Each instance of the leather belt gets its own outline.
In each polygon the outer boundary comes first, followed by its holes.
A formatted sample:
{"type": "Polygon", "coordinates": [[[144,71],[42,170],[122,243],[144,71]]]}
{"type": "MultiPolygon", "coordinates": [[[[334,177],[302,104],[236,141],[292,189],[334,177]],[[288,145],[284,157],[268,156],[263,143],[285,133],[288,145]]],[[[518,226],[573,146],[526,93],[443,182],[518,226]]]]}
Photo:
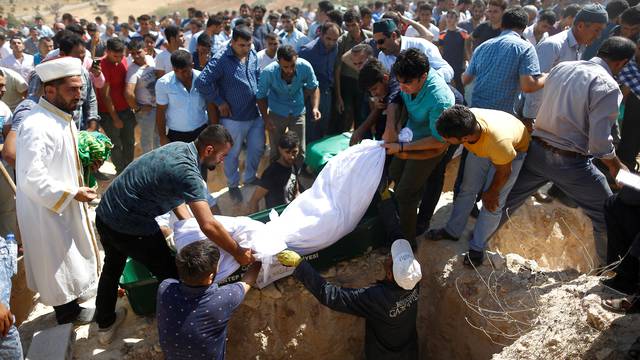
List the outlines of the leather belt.
{"type": "Polygon", "coordinates": [[[557,148],[547,143],[543,140],[537,137],[533,137],[533,140],[543,147],[544,148],[556,154],[567,157],[576,158],[585,158],[586,156],[582,154],[576,152],[560,149],[557,148]]]}

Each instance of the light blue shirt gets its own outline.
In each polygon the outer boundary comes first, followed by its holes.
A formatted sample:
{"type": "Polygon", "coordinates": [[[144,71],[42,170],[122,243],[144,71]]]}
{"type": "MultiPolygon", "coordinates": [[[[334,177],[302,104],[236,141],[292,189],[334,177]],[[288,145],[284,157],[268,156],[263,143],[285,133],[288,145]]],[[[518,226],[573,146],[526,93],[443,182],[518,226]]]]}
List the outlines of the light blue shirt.
{"type": "MultiPolygon", "coordinates": [[[[553,67],[562,62],[567,61],[576,61],[580,59],[585,47],[577,43],[571,28],[548,38],[536,46],[536,51],[539,59],[540,69],[541,73],[548,73],[553,67]]],[[[525,94],[525,104],[523,110],[523,116],[527,118],[535,118],[541,103],[543,90],[542,89],[533,93],[525,94]]]]}
{"type": "Polygon", "coordinates": [[[256,97],[258,99],[268,98],[268,105],[271,112],[281,116],[296,116],[305,113],[304,97],[303,90],[311,90],[316,89],[319,85],[311,64],[302,58],[296,59],[296,73],[289,85],[281,78],[281,69],[279,63],[275,62],[270,64],[263,69],[260,75],[258,90],[256,97]]]}
{"type": "Polygon", "coordinates": [[[197,69],[193,71],[191,88],[189,92],[185,87],[176,77],[173,71],[166,74],[157,80],[155,87],[157,105],[167,105],[166,116],[166,126],[172,130],[182,132],[187,132],[195,130],[205,124],[208,120],[206,103],[204,97],[198,90],[194,84],[200,73],[197,69]]]}
{"type": "Polygon", "coordinates": [[[294,28],[293,32],[290,35],[283,31],[279,34],[281,46],[289,45],[293,46],[297,53],[299,52],[301,47],[311,41],[311,39],[298,30],[294,28]]]}

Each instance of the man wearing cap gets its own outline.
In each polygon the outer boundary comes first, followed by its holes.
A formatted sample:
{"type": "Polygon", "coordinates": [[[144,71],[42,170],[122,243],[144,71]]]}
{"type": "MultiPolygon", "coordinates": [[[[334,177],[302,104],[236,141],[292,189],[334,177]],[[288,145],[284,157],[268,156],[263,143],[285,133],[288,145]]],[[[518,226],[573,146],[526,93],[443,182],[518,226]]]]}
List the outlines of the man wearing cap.
{"type": "Polygon", "coordinates": [[[390,71],[396,60],[397,55],[403,50],[411,48],[416,48],[426,55],[429,61],[429,65],[444,78],[446,82],[450,82],[454,73],[452,68],[442,57],[437,47],[426,39],[402,36],[394,21],[390,19],[384,19],[373,24],[373,37],[378,50],[380,51],[378,58],[385,66],[390,71]]]}
{"type": "Polygon", "coordinates": [[[82,309],[76,299],[92,297],[96,288],[99,270],[98,250],[86,203],[96,198],[95,191],[85,186],[77,148],[77,130],[72,115],[81,98],[82,80],[82,65],[78,58],[65,57],[46,62],[37,66],[35,71],[43,82],[43,94],[38,103],[23,121],[17,136],[17,157],[16,161],[17,183],[16,203],[19,225],[23,236],[28,287],[40,293],[40,299],[44,304],[53,306],[58,323],[88,323],[93,317],[93,309],[82,309]]]}
{"type": "Polygon", "coordinates": [[[355,289],[345,288],[327,282],[307,261],[303,261],[296,253],[286,250],[278,254],[278,259],[283,265],[296,267],[293,275],[324,305],[337,311],[365,318],[365,359],[418,359],[418,349],[416,323],[419,291],[419,282],[422,276],[420,264],[415,260],[409,241],[399,238],[391,245],[391,254],[384,262],[385,278],[368,287],[355,289]]]}

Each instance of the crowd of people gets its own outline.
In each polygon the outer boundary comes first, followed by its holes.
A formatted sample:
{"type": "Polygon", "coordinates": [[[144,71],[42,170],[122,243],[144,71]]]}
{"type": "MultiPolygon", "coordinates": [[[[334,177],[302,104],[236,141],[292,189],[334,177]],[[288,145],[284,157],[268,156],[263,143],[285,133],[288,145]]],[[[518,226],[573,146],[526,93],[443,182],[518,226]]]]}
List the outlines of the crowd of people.
{"type": "MultiPolygon", "coordinates": [[[[616,263],[615,275],[602,282],[623,294],[602,304],[614,311],[639,311],[640,240],[638,223],[639,193],[615,180],[622,174],[637,173],[640,148],[640,7],[635,0],[584,1],[554,0],[459,0],[415,1],[392,0],[345,8],[324,0],[304,8],[267,9],[260,4],[211,14],[191,7],[186,14],[129,16],[127,21],[97,16],[91,22],[66,13],[49,27],[40,16],[13,28],[0,22],[0,124],[2,128],[2,160],[17,183],[15,198],[9,186],[0,186],[1,235],[20,232],[29,287],[40,293],[40,302],[53,306],[58,324],[97,322],[99,343],[109,345],[126,316],[126,308],[116,306],[118,283],[128,257],[141,262],[160,282],[157,313],[160,344],[167,359],[224,358],[227,323],[261,270],[251,251],[238,245],[214,215],[220,213],[205,184],[211,170],[222,163],[231,199],[254,213],[264,198],[267,208],[289,203],[304,190],[298,176],[309,171],[303,164],[308,144],[351,131],[350,146],[368,138],[380,140],[387,156],[379,193],[375,198],[390,241],[391,253],[384,266],[385,278],[370,288],[348,289],[328,283],[296,253],[285,252],[278,256],[283,265],[297,267],[294,274],[318,300],[330,308],[366,318],[366,358],[418,358],[416,323],[420,265],[412,256],[418,239],[459,241],[471,216],[477,218],[462,262],[469,267],[482,266],[490,237],[532,195],[540,202],[559,201],[567,206],[581,208],[592,221],[598,268],[616,263]],[[88,213],[88,204],[97,201],[96,189],[88,187],[77,149],[78,130],[106,133],[116,174],[113,179],[99,170],[103,160],[97,158],[87,170],[98,178],[111,181],[96,209],[95,229],[88,213]],[[461,151],[451,215],[443,229],[429,226],[441,193],[447,163],[461,151]],[[167,243],[168,217],[182,220],[193,217],[208,240],[195,242],[173,252],[167,243]],[[221,250],[249,269],[240,283],[220,286],[213,283],[221,250]],[[256,185],[250,200],[243,198],[242,185],[256,185]],[[79,306],[82,301],[96,295],[96,309],[79,306]],[[257,169],[267,150],[270,163],[261,175],[257,169]],[[137,126],[142,155],[134,160],[137,126]],[[101,262],[98,241],[106,255],[101,262]]],[[[22,352],[5,293],[0,302],[0,358],[22,359],[22,352]]],[[[12,271],[0,271],[3,290],[12,271]]]]}

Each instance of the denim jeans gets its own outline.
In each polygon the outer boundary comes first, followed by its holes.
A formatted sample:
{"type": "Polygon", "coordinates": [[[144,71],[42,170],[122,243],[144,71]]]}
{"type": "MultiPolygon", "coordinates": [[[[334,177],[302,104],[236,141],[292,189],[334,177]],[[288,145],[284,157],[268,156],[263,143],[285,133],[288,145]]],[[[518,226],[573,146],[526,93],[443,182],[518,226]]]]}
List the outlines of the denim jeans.
{"type": "Polygon", "coordinates": [[[244,173],[244,183],[250,183],[256,179],[256,174],[265,146],[265,132],[263,119],[259,117],[253,120],[243,121],[239,121],[228,119],[222,119],[221,123],[229,132],[233,140],[234,144],[224,161],[224,171],[227,181],[229,187],[238,187],[240,183],[239,161],[239,157],[242,147],[246,142],[246,159],[244,173]]]}
{"type": "Polygon", "coordinates": [[[526,160],[523,165],[520,175],[507,199],[503,213],[502,222],[506,221],[507,215],[516,210],[530,195],[547,182],[551,181],[580,207],[592,221],[594,236],[596,243],[596,250],[602,264],[606,263],[607,238],[604,211],[605,201],[613,194],[606,180],[606,176],[594,166],[590,157],[585,156],[571,157],[555,153],[539,144],[536,140],[533,140],[529,148],[526,160]]]}
{"type": "MultiPolygon", "coordinates": [[[[16,242],[10,243],[0,236],[0,302],[9,309],[10,296],[11,294],[11,277],[17,272],[17,246],[16,242]]],[[[12,325],[6,337],[0,337],[0,359],[15,360],[22,360],[22,348],[18,331],[14,324],[12,325]]]]}
{"type": "Polygon", "coordinates": [[[140,144],[143,154],[148,152],[156,148],[160,147],[160,144],[158,132],[156,130],[156,108],[152,107],[150,111],[140,111],[135,114],[136,120],[140,127],[140,144]]]}
{"type": "MultiPolygon", "coordinates": [[[[476,156],[473,152],[468,152],[464,170],[465,174],[461,186],[460,191],[454,202],[452,213],[445,228],[448,233],[456,237],[461,236],[467,224],[469,216],[476,202],[477,194],[481,191],[486,191],[492,183],[495,173],[495,168],[489,159],[476,156]]],[[[489,238],[499,226],[502,213],[502,209],[505,204],[508,195],[515,184],[527,154],[522,152],[517,154],[511,165],[511,174],[499,193],[499,199],[498,208],[494,211],[489,211],[483,205],[474,228],[472,237],[469,242],[469,248],[476,251],[483,251],[489,238]]]]}
{"type": "Polygon", "coordinates": [[[306,140],[307,144],[320,139],[327,135],[329,130],[329,125],[331,121],[332,105],[332,100],[333,92],[331,88],[325,90],[320,89],[320,95],[319,110],[321,114],[321,119],[318,121],[313,121],[313,112],[309,102],[307,102],[307,109],[306,140]]]}

